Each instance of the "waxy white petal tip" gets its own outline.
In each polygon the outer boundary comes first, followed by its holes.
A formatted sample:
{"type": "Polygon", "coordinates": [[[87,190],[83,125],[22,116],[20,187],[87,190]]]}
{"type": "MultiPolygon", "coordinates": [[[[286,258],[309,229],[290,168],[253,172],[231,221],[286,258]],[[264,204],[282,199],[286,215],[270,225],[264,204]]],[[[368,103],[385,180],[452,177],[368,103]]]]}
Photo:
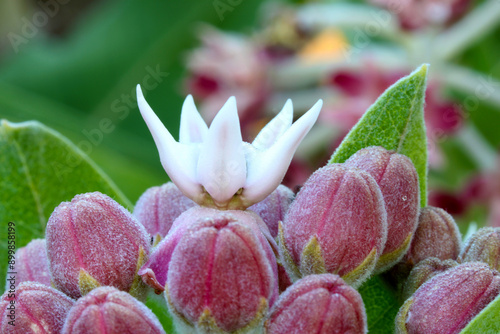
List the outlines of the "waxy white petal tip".
{"type": "Polygon", "coordinates": [[[171,179],[184,194],[193,199],[201,193],[201,187],[196,180],[196,166],[199,147],[177,143],[170,133],[157,116],[146,101],[141,90],[140,85],[137,85],[137,101],[141,114],[147,125],[153,137],[159,153],[162,165],[171,179]]]}
{"type": "Polygon", "coordinates": [[[208,131],[208,127],[196,108],[192,95],[188,95],[183,103],[181,115],[179,135],[179,142],[184,144],[197,143],[202,143],[208,131]]]}
{"type": "Polygon", "coordinates": [[[271,147],[263,151],[256,151],[250,153],[251,150],[247,150],[247,166],[248,170],[247,175],[247,180],[242,195],[246,201],[255,203],[262,200],[274,190],[281,182],[289,166],[294,154],[300,143],[315,123],[319,115],[323,103],[320,99],[315,105],[298,120],[281,136],[277,140],[271,147]]]}
{"type": "Polygon", "coordinates": [[[247,172],[246,167],[246,162],[235,98],[231,96],[213,120],[201,148],[197,169],[198,180],[216,203],[222,204],[231,200],[238,190],[244,186],[247,172]]]}

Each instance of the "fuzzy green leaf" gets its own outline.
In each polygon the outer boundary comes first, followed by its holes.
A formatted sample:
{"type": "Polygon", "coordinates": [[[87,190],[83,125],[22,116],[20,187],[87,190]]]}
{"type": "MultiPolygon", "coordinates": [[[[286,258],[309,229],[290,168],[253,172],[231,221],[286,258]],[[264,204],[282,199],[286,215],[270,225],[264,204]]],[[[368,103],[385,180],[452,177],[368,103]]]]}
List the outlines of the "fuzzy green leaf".
{"type": "MultiPolygon", "coordinates": [[[[37,122],[11,123],[4,120],[0,120],[0,220],[5,228],[0,229],[0,257],[7,260],[7,222],[15,222],[15,248],[23,247],[31,240],[35,238],[44,238],[45,226],[54,208],[64,201],[69,201],[77,194],[94,191],[99,191],[108,195],[127,207],[131,207],[129,202],[108,178],[84,153],[65,138],[56,132],[37,122]]],[[[0,286],[4,286],[7,263],[0,264],[0,286]]]]}
{"type": "Polygon", "coordinates": [[[474,334],[478,333],[485,334],[496,334],[500,333],[500,323],[499,319],[500,311],[500,296],[496,296],[498,297],[493,301],[474,318],[459,334],[474,334]]]}
{"type": "Polygon", "coordinates": [[[419,178],[421,201],[422,208],[427,202],[427,144],[424,117],[424,103],[428,65],[424,64],[408,76],[403,78],[387,89],[367,111],[345,138],[332,156],[330,163],[343,163],[352,155],[360,149],[371,146],[381,146],[385,148],[407,156],[411,159],[417,171],[419,178]]]}
{"type": "Polygon", "coordinates": [[[363,284],[358,290],[362,297],[366,309],[368,326],[368,330],[370,334],[379,334],[393,333],[394,329],[394,320],[401,304],[398,300],[396,293],[380,276],[375,276],[363,284]]]}

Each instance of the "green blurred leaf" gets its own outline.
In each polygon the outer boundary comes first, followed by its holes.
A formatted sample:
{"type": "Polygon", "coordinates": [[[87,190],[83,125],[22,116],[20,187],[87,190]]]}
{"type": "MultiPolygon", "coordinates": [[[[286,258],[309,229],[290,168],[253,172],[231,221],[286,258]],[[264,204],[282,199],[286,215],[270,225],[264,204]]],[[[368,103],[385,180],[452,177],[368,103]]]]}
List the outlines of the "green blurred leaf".
{"type": "Polygon", "coordinates": [[[158,318],[164,329],[166,333],[173,334],[177,333],[174,326],[172,317],[171,317],[167,307],[165,299],[164,294],[158,295],[151,293],[148,298],[145,304],[149,307],[158,318]]]}
{"type": "MultiPolygon", "coordinates": [[[[135,201],[146,188],[166,182],[167,177],[159,161],[157,151],[151,136],[137,109],[135,101],[135,86],[147,79],[152,89],[148,91],[147,99],[172,134],[177,135],[183,96],[182,80],[185,74],[185,56],[187,51],[200,44],[196,34],[201,22],[232,30],[249,30],[257,19],[257,13],[261,0],[248,0],[241,2],[231,2],[230,9],[220,16],[212,1],[105,0],[96,2],[86,12],[80,13],[72,28],[56,38],[45,35],[43,29],[26,43],[19,46],[19,52],[0,59],[0,94],[0,117],[15,121],[38,120],[64,134],[76,144],[87,139],[82,130],[98,129],[100,120],[110,119],[115,127],[89,155],[115,181],[131,200],[135,201]],[[151,79],[151,72],[158,68],[163,73],[169,73],[156,82],[151,79]],[[115,158],[128,162],[119,169],[114,167],[115,158]]],[[[64,9],[73,10],[69,2],[64,9]]],[[[6,51],[11,50],[10,45],[6,45],[6,51]]]]}
{"type": "Polygon", "coordinates": [[[368,325],[368,330],[370,334],[382,334],[393,333],[395,317],[401,305],[394,290],[379,276],[375,276],[361,286],[358,291],[361,295],[366,309],[368,325]]]}
{"type": "Polygon", "coordinates": [[[332,156],[330,163],[340,163],[344,162],[357,151],[368,146],[381,146],[389,150],[393,150],[410,158],[415,166],[419,177],[421,200],[421,207],[425,206],[427,202],[427,146],[423,107],[424,103],[428,65],[424,64],[408,76],[403,78],[387,89],[365,113],[358,123],[351,130],[332,156]]]}
{"type": "Polygon", "coordinates": [[[500,311],[500,295],[493,301],[474,318],[459,334],[475,334],[479,333],[484,334],[496,334],[500,333],[500,323],[499,319],[500,311]]]}
{"type": "MultiPolygon", "coordinates": [[[[16,248],[24,246],[31,240],[35,238],[44,238],[45,226],[54,208],[62,202],[71,200],[77,194],[94,191],[99,191],[108,195],[127,207],[131,209],[131,204],[104,173],[85,155],[69,141],[58,133],[37,122],[11,123],[2,119],[0,127],[0,220],[4,227],[0,232],[0,257],[7,260],[7,222],[12,221],[16,226],[16,248]]],[[[6,262],[0,265],[0,282],[4,281],[5,276],[6,262]]]]}

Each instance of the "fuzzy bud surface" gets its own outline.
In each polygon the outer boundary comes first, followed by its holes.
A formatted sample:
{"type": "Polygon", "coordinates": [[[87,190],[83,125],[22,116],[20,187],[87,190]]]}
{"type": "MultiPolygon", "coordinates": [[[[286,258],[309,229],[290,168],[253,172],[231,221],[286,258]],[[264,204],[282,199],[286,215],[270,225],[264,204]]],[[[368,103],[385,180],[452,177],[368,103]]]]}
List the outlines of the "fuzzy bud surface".
{"type": "Polygon", "coordinates": [[[154,237],[159,236],[160,239],[166,236],[171,227],[174,220],[183,212],[196,205],[193,201],[186,197],[171,181],[158,187],[151,187],[144,192],[139,199],[134,209],[133,214],[141,224],[143,224],[150,235],[154,237]]]}
{"type": "Polygon", "coordinates": [[[481,261],[487,264],[493,269],[500,271],[500,227],[492,228],[494,227],[486,227],[478,230],[466,243],[459,257],[459,262],[481,261]]]}
{"type": "MultiPolygon", "coordinates": [[[[18,249],[15,254],[16,264],[15,268],[16,268],[15,286],[17,286],[21,283],[26,281],[37,282],[51,287],[51,280],[47,255],[46,248],[46,243],[44,239],[34,239],[24,247],[18,249]]],[[[9,290],[10,281],[7,281],[7,290],[9,290]]]]}
{"type": "MultiPolygon", "coordinates": [[[[250,211],[222,211],[201,207],[194,207],[179,216],[167,237],[159,243],[148,262],[138,271],[144,280],[160,291],[164,287],[169,308],[176,319],[176,328],[186,328],[203,333],[223,331],[248,330],[261,327],[267,310],[278,297],[278,279],[276,259],[272,248],[262,230],[267,228],[257,215],[250,211]]],[[[272,239],[267,231],[268,237],[272,239]]]]}
{"type": "Polygon", "coordinates": [[[414,166],[410,159],[404,155],[393,152],[378,146],[374,146],[359,150],[345,162],[346,166],[362,169],[371,174],[381,189],[387,213],[387,224],[388,228],[386,244],[377,264],[376,271],[381,272],[399,262],[409,248],[411,240],[417,227],[420,203],[418,175],[414,166]]]}
{"type": "Polygon", "coordinates": [[[55,287],[73,298],[78,298],[84,295],[94,288],[103,285],[116,287],[120,290],[129,292],[137,296],[142,293],[142,282],[136,273],[149,254],[150,248],[150,238],[143,226],[124,208],[109,197],[97,192],[74,196],[71,202],[63,202],[55,209],[48,222],[46,231],[47,249],[50,269],[55,287]]]}
{"type": "Polygon", "coordinates": [[[299,280],[283,293],[273,308],[266,323],[267,334],[291,334],[314,333],[332,333],[355,334],[367,333],[367,320],[364,305],[360,294],[354,289],[343,281],[339,276],[331,274],[322,274],[318,275],[311,275],[299,280]]]}
{"type": "Polygon", "coordinates": [[[411,267],[423,260],[430,257],[434,257],[443,260],[449,259],[456,260],[459,254],[461,247],[461,236],[457,226],[452,216],[442,209],[429,206],[421,209],[419,217],[419,224],[409,250],[402,261],[411,267]]]}
{"type": "Polygon", "coordinates": [[[67,315],[74,303],[74,300],[68,297],[60,291],[42,284],[34,282],[22,282],[17,288],[14,294],[6,291],[0,299],[0,311],[1,315],[0,326],[0,332],[4,334],[19,334],[60,333],[67,315]]]}
{"type": "Polygon", "coordinates": [[[373,177],[366,172],[359,169],[348,168],[340,164],[332,164],[317,170],[308,180],[297,195],[289,210],[282,227],[279,238],[280,255],[290,276],[294,281],[309,274],[336,273],[350,285],[359,286],[372,272],[378,259],[384,248],[387,236],[387,219],[381,191],[373,177]]]}
{"type": "Polygon", "coordinates": [[[267,225],[271,234],[275,238],[278,234],[278,225],[279,221],[283,221],[286,214],[294,198],[294,193],[287,187],[283,185],[279,185],[277,189],[274,191],[262,201],[251,206],[248,209],[257,213],[267,225]]]}
{"type": "Polygon", "coordinates": [[[486,264],[478,262],[469,262],[451,268],[440,274],[435,276],[421,286],[402,306],[396,318],[396,333],[415,334],[457,334],[485,307],[500,293],[500,274],[496,271],[490,269],[486,264]]]}
{"type": "Polygon", "coordinates": [[[120,333],[161,334],[166,334],[159,321],[150,309],[127,293],[112,287],[100,287],[93,290],[85,296],[79,299],[70,311],[61,334],[97,334],[120,333]]]}
{"type": "Polygon", "coordinates": [[[428,258],[418,263],[414,268],[413,268],[405,282],[403,290],[403,299],[405,300],[409,298],[419,287],[431,278],[439,274],[444,272],[449,269],[458,265],[457,261],[451,260],[442,260],[435,258],[428,258]]]}

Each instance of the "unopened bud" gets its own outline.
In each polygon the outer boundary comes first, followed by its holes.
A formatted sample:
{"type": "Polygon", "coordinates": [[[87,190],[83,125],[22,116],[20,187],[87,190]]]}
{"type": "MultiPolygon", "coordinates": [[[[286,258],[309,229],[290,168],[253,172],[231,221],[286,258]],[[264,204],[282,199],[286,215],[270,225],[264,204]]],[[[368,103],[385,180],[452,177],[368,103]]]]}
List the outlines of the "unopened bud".
{"type": "Polygon", "coordinates": [[[276,238],[278,234],[278,223],[284,220],[284,218],[294,197],[294,193],[290,189],[283,185],[281,185],[262,201],[251,206],[248,209],[257,213],[267,225],[272,236],[276,238]]]}
{"type": "Polygon", "coordinates": [[[387,239],[384,249],[377,263],[375,272],[383,272],[401,260],[408,249],[418,223],[419,203],[419,185],[417,172],[411,160],[406,156],[387,150],[382,147],[375,146],[362,149],[349,158],[344,164],[349,167],[361,168],[371,174],[381,189],[387,213],[387,224],[388,228],[387,239]]]}
{"type": "Polygon", "coordinates": [[[60,333],[67,315],[74,303],[73,300],[58,290],[36,282],[22,282],[16,289],[11,291],[7,290],[2,296],[0,300],[0,311],[1,315],[0,324],[0,332],[4,334],[26,334],[49,333],[60,333]]]}
{"type": "Polygon", "coordinates": [[[466,242],[465,246],[459,256],[459,262],[465,262],[478,261],[486,263],[493,269],[500,271],[500,227],[492,228],[494,227],[486,227],[480,229],[466,242]]]}
{"type": "Polygon", "coordinates": [[[403,300],[408,299],[420,286],[431,278],[449,269],[458,265],[457,261],[451,260],[442,260],[435,258],[428,258],[418,263],[414,268],[413,268],[405,282],[402,294],[403,300]]]}
{"type": "MultiPolygon", "coordinates": [[[[20,283],[28,281],[41,283],[47,286],[51,286],[51,280],[47,255],[46,248],[46,243],[44,239],[35,239],[30,242],[24,247],[18,249],[15,254],[15,273],[16,271],[15,280],[15,286],[18,286],[20,283]]],[[[8,280],[6,290],[8,290],[11,284],[8,280]]]]}
{"type": "Polygon", "coordinates": [[[150,309],[127,293],[112,287],[100,287],[95,289],[77,301],[70,311],[65,322],[62,334],[69,334],[92,333],[96,334],[119,333],[134,333],[165,334],[160,322],[150,309]]]}
{"type": "Polygon", "coordinates": [[[449,259],[456,260],[459,254],[461,247],[461,236],[457,226],[452,216],[442,209],[429,206],[421,209],[419,217],[419,224],[409,250],[403,260],[410,268],[426,258],[433,257],[443,260],[449,259]]]}
{"type": "Polygon", "coordinates": [[[148,261],[139,272],[143,279],[159,291],[164,287],[168,305],[179,329],[196,330],[202,333],[209,333],[223,331],[231,332],[237,330],[257,330],[261,328],[268,309],[278,297],[278,279],[276,261],[273,250],[262,232],[258,217],[254,212],[233,210],[223,211],[202,207],[195,207],[180,215],[175,222],[170,233],[158,245],[148,261]]]}
{"type": "Polygon", "coordinates": [[[164,237],[165,237],[170,229],[173,222],[181,213],[196,205],[193,201],[186,197],[171,181],[161,186],[149,188],[140,197],[134,209],[133,213],[137,220],[144,225],[148,233],[154,238],[156,243],[164,237]]]}
{"type": "Polygon", "coordinates": [[[396,318],[396,333],[413,334],[427,333],[440,334],[457,334],[486,306],[500,293],[500,274],[496,271],[489,268],[486,264],[478,262],[468,262],[449,269],[442,273],[435,276],[421,286],[402,306],[396,318]]]}
{"type": "Polygon", "coordinates": [[[367,320],[364,305],[360,294],[350,286],[345,283],[339,276],[331,274],[309,275],[299,280],[283,293],[273,308],[266,323],[267,334],[292,334],[315,333],[367,333],[367,320]]]}
{"type": "Polygon", "coordinates": [[[136,273],[149,254],[150,248],[150,239],[144,227],[136,221],[128,211],[109,197],[97,192],[74,196],[71,202],[64,202],[55,209],[48,222],[46,232],[47,250],[53,282],[55,287],[74,298],[78,298],[99,286],[114,286],[120,290],[129,292],[138,297],[144,294],[142,280],[136,273]]]}
{"type": "Polygon", "coordinates": [[[342,277],[349,285],[358,286],[371,274],[384,247],[387,235],[386,213],[380,189],[371,175],[359,169],[348,168],[340,164],[332,164],[317,170],[303,186],[290,208],[280,231],[279,246],[282,260],[290,276],[294,281],[306,275],[326,273],[335,273],[342,277]]]}

